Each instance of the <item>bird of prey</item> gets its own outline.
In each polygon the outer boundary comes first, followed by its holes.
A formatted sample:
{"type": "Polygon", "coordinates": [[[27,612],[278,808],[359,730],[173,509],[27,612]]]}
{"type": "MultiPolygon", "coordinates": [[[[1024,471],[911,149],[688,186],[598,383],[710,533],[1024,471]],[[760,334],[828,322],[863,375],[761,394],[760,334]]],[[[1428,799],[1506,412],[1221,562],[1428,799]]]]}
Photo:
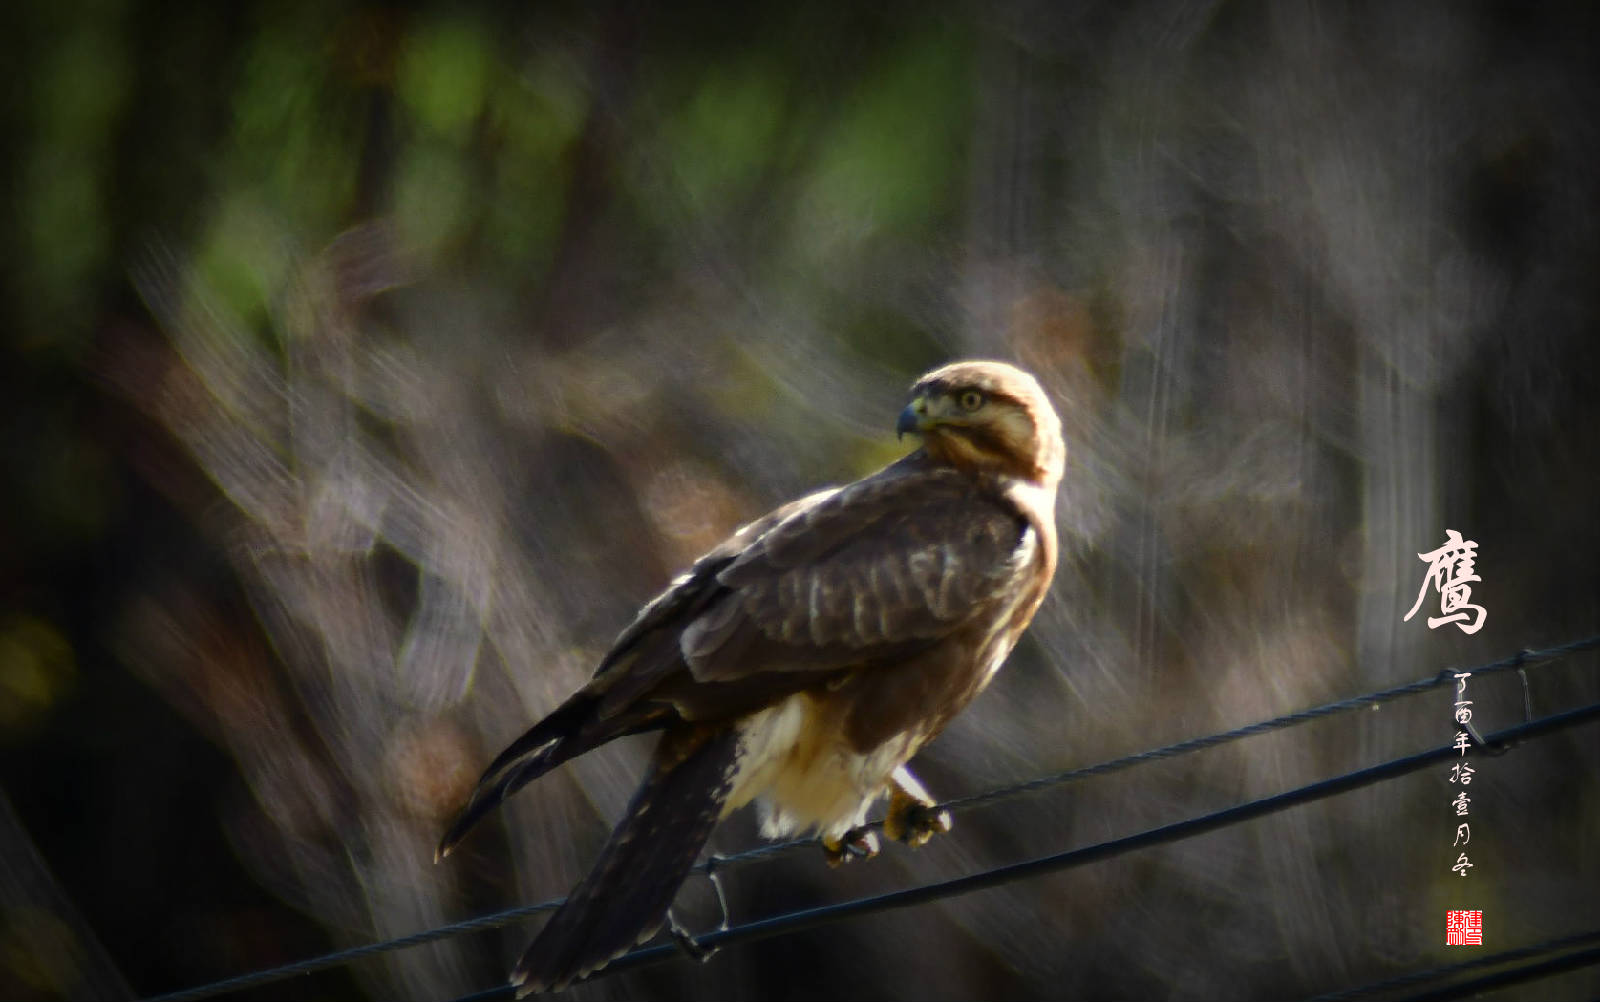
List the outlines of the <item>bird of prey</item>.
{"type": "Polygon", "coordinates": [[[1035,378],[1014,366],[994,361],[961,361],[932,371],[915,382],[896,431],[920,437],[920,448],[864,480],[797,499],[734,532],[643,608],[602,660],[593,679],[508,747],[485,771],[467,805],[442,839],[437,857],[450,853],[472,826],[513,792],[569,759],[622,735],[662,731],[647,775],[592,869],[549,920],[510,975],[519,995],[563,988],[654,935],[718,820],[756,800],[764,837],[817,832],[831,862],[875,854],[878,840],[863,827],[869,807],[887,794],[886,835],[917,846],[951,825],[906,763],[987,685],[1029,623],[1048,589],[1058,558],[1053,504],[1066,459],[1059,418],[1035,378]]]}

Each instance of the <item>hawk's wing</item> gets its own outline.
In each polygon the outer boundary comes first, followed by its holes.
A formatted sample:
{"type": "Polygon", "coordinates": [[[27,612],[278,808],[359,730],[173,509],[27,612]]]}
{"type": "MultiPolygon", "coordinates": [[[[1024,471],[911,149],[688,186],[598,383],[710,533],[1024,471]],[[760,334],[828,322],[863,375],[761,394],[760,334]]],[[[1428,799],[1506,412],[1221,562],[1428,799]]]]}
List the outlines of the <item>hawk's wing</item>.
{"type": "Polygon", "coordinates": [[[624,638],[631,648],[614,667],[620,674],[592,685],[604,691],[600,714],[619,714],[642,703],[668,703],[685,720],[712,720],[752,711],[838,672],[900,662],[944,638],[975,615],[1012,600],[1033,568],[1032,524],[1011,503],[972,478],[943,468],[904,473],[870,478],[834,492],[814,496],[748,538],[735,552],[724,553],[668,595],[673,613],[624,638]]]}
{"type": "Polygon", "coordinates": [[[739,555],[716,579],[733,594],[684,629],[682,647],[695,679],[721,682],[757,672],[824,669],[901,655],[908,644],[920,646],[943,636],[1009,590],[1022,568],[1017,558],[1029,527],[1020,514],[997,496],[978,490],[972,478],[940,469],[906,478],[862,482],[821,501],[779,524],[739,555]]]}

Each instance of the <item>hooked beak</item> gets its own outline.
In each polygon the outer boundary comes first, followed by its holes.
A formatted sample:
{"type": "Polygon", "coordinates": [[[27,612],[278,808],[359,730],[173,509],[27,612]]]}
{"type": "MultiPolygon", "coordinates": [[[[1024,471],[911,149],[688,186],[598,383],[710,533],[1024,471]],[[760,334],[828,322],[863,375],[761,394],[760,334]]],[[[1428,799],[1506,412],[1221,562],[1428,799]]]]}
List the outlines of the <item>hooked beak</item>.
{"type": "Polygon", "coordinates": [[[902,438],[907,434],[919,434],[924,427],[923,423],[927,413],[927,401],[925,396],[917,396],[901,411],[896,424],[897,438],[902,438]]]}

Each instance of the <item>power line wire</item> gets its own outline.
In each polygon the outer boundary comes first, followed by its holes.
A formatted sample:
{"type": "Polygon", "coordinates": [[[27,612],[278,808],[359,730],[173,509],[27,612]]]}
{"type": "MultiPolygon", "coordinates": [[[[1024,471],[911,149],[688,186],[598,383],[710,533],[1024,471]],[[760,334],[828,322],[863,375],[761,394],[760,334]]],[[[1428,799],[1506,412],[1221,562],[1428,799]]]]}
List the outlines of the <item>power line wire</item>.
{"type": "Polygon", "coordinates": [[[1541,943],[1474,958],[1463,962],[1398,976],[1359,987],[1317,995],[1305,1002],[1340,1002],[1377,995],[1415,986],[1475,970],[1541,957],[1564,950],[1600,941],[1600,928],[1545,941],[1541,943]]]}
{"type": "Polygon", "coordinates": [[[272,983],[345,965],[370,956],[417,946],[467,933],[499,928],[545,911],[553,911],[565,901],[563,897],[485,915],[389,940],[341,950],[302,961],[239,975],[192,988],[146,998],[143,1002],[189,1002],[272,983]]]}
{"type": "MultiPolygon", "coordinates": [[[[1600,647],[1600,635],[1594,636],[1539,650],[1525,650],[1506,658],[1465,669],[1447,668],[1435,674],[1408,683],[1317,706],[1204,737],[1191,739],[1084,767],[1063,771],[944,802],[935,808],[960,811],[1042,791],[1061,784],[1116,772],[1147,762],[1185,755],[1356,709],[1377,705],[1451,683],[1457,670],[1483,674],[1522,669],[1600,647]]],[[[555,910],[565,899],[553,899],[468,919],[389,940],[346,949],[149,998],[145,1002],[190,1002],[336,967],[377,954],[413,947],[468,933],[503,927],[544,911],[555,910]]],[[[734,854],[713,857],[696,865],[697,872],[720,871],[804,847],[815,847],[816,839],[802,839],[763,845],[734,854]]],[[[628,958],[624,957],[607,969],[614,969],[628,958]]]]}
{"type": "MultiPolygon", "coordinates": [[[[947,880],[830,905],[783,914],[704,934],[695,940],[698,947],[709,952],[727,945],[784,935],[884,911],[918,905],[1098,861],[1143,848],[1181,840],[1395,778],[1459,757],[1462,752],[1452,743],[1183,821],[1171,823],[1121,838],[947,880]]],[[[1492,733],[1484,738],[1491,751],[1499,751],[1524,741],[1600,719],[1600,703],[1594,703],[1492,733]]],[[[683,955],[683,950],[673,943],[635,950],[610,964],[588,981],[683,955]]],[[[509,985],[456,1000],[470,1002],[503,997],[510,989],[509,985]]]]}
{"type": "Polygon", "coordinates": [[[1600,947],[1573,953],[1549,960],[1525,965],[1407,997],[1396,1002],[1436,1002],[1476,994],[1498,988],[1545,978],[1567,971],[1600,964],[1600,947]]]}
{"type": "Polygon", "coordinates": [[[950,809],[961,809],[1029,794],[1062,783],[1116,772],[1142,763],[1184,755],[1360,708],[1376,706],[1399,698],[1452,684],[1456,673],[1464,671],[1477,675],[1519,670],[1600,646],[1600,634],[1543,650],[1526,649],[1513,656],[1468,669],[1446,668],[1432,676],[1371,693],[1332,702],[1208,736],[1188,740],[1090,766],[1065,771],[990,791],[950,800],[939,806],[950,809]]]}

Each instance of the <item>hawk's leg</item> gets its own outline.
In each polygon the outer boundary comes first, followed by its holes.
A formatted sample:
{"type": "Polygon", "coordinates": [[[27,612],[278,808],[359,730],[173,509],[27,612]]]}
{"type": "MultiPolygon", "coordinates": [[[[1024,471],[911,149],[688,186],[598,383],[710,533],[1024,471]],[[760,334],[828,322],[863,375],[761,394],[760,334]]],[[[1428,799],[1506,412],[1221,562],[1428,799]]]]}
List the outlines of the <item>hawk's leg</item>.
{"type": "Polygon", "coordinates": [[[855,859],[871,859],[879,853],[879,843],[875,833],[863,827],[857,827],[847,831],[837,840],[823,836],[822,842],[829,866],[837,866],[855,859]]]}
{"type": "MultiPolygon", "coordinates": [[[[669,935],[681,951],[697,961],[705,962],[719,951],[719,947],[707,947],[677,919],[674,909],[669,908],[666,919],[669,935]]],[[[707,858],[705,873],[712,887],[721,912],[721,918],[716,931],[727,931],[729,927],[729,909],[721,883],[719,867],[725,858],[714,853],[707,858]]]]}
{"type": "Polygon", "coordinates": [[[949,832],[953,823],[947,810],[934,810],[936,802],[905,765],[895,769],[890,781],[891,791],[884,826],[885,835],[914,847],[924,845],[934,834],[949,832]]]}

